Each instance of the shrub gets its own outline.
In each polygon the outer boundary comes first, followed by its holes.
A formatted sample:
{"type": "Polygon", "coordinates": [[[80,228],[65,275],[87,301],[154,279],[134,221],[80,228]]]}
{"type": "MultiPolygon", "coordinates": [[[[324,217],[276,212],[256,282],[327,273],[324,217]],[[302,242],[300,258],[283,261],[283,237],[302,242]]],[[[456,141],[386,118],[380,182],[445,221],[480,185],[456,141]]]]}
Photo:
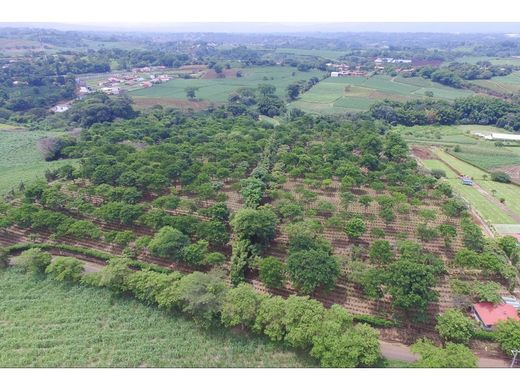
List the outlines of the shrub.
{"type": "Polygon", "coordinates": [[[391,246],[389,242],[385,240],[377,240],[372,243],[370,247],[369,254],[371,262],[378,264],[386,264],[390,263],[393,259],[393,252],[391,246]]]}
{"type": "Polygon", "coordinates": [[[442,207],[444,212],[447,216],[454,217],[460,217],[462,214],[466,209],[466,205],[461,200],[457,199],[448,199],[443,205],[442,207]]]}
{"type": "Polygon", "coordinates": [[[88,278],[84,278],[85,283],[108,288],[115,294],[120,294],[127,291],[127,283],[128,277],[134,272],[130,270],[128,261],[126,258],[118,257],[114,257],[109,260],[106,266],[102,270],[95,274],[88,274],[88,278]]]}
{"type": "Polygon", "coordinates": [[[383,229],[375,227],[371,229],[371,234],[376,238],[383,238],[385,237],[385,233],[383,229]]]}
{"type": "Polygon", "coordinates": [[[436,330],[443,339],[443,340],[456,343],[467,344],[474,335],[476,330],[475,323],[469,318],[461,312],[455,309],[449,309],[437,317],[437,321],[436,330]]]}
{"type": "Polygon", "coordinates": [[[281,217],[286,220],[292,221],[295,220],[300,219],[304,216],[304,211],[303,207],[299,204],[289,200],[281,200],[276,206],[276,210],[281,217]]]}
{"type": "Polygon", "coordinates": [[[364,222],[362,219],[358,217],[354,217],[346,223],[345,228],[345,232],[349,238],[358,238],[362,236],[365,232],[366,231],[366,227],[364,222]]]}
{"type": "Polygon", "coordinates": [[[259,294],[255,292],[253,288],[247,284],[243,283],[238,286],[227,291],[226,295],[223,302],[221,313],[221,320],[224,325],[230,327],[240,325],[243,327],[252,327],[255,322],[256,316],[263,297],[259,294]]]}
{"type": "Polygon", "coordinates": [[[496,325],[495,334],[496,341],[498,342],[503,352],[511,356],[511,350],[518,350],[520,346],[520,322],[510,319],[506,321],[501,321],[496,325]]]}
{"type": "Polygon", "coordinates": [[[307,251],[299,251],[290,254],[287,260],[288,273],[291,281],[298,290],[306,294],[311,293],[320,287],[327,289],[333,288],[340,273],[339,266],[335,258],[324,251],[311,249],[307,251]]]}
{"type": "Polygon", "coordinates": [[[502,183],[509,183],[511,182],[511,178],[507,173],[503,172],[492,172],[491,175],[491,180],[502,183]]]}
{"type": "Polygon", "coordinates": [[[77,238],[97,239],[101,237],[101,231],[97,225],[90,221],[80,220],[72,223],[68,227],[66,234],[71,235],[77,238]]]}
{"type": "Polygon", "coordinates": [[[276,258],[274,257],[268,257],[261,260],[259,266],[259,272],[260,280],[267,286],[271,288],[281,288],[283,285],[285,280],[286,268],[285,264],[276,258]]]}
{"type": "Polygon", "coordinates": [[[51,262],[52,256],[38,248],[33,248],[23,251],[16,259],[15,264],[21,267],[26,272],[33,274],[44,274],[46,269],[51,262]]]}
{"type": "Polygon", "coordinates": [[[208,241],[200,240],[195,243],[190,244],[185,246],[181,249],[181,259],[186,263],[195,265],[203,263],[208,253],[208,241]]]}
{"type": "Polygon", "coordinates": [[[444,170],[440,169],[432,169],[431,171],[431,175],[435,177],[436,179],[440,179],[441,178],[446,177],[446,172],[444,170]]]}
{"type": "Polygon", "coordinates": [[[84,266],[82,262],[74,258],[70,257],[57,257],[53,262],[46,267],[45,272],[51,275],[54,280],[61,281],[74,282],[72,283],[78,282],[81,278],[84,271],[84,266]]]}
{"type": "Polygon", "coordinates": [[[212,252],[207,254],[204,260],[204,263],[207,264],[211,265],[220,264],[224,263],[226,260],[226,256],[221,253],[217,252],[212,252]]]}
{"type": "Polygon", "coordinates": [[[0,248],[0,269],[3,269],[8,267],[9,265],[9,252],[8,250],[4,248],[0,248]]]}

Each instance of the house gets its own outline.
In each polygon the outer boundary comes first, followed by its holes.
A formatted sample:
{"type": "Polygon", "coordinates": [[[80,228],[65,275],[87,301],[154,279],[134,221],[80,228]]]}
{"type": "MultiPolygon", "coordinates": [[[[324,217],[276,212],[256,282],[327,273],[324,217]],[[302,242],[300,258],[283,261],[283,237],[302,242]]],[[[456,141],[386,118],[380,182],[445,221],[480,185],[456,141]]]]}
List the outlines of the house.
{"type": "Polygon", "coordinates": [[[57,113],[61,113],[66,111],[71,107],[68,105],[57,105],[53,107],[52,106],[51,111],[57,113]]]}
{"type": "Polygon", "coordinates": [[[461,177],[462,184],[472,186],[473,184],[473,183],[472,179],[466,176],[462,176],[464,177],[461,177]]]}
{"type": "Polygon", "coordinates": [[[501,298],[503,302],[503,303],[508,304],[512,306],[518,311],[520,308],[520,301],[519,303],[516,297],[506,296],[502,296],[501,298]]]}
{"type": "Polygon", "coordinates": [[[105,88],[101,88],[101,91],[107,94],[112,95],[119,95],[121,91],[120,88],[116,87],[103,87],[105,88]]]}
{"type": "Polygon", "coordinates": [[[473,305],[472,310],[473,315],[480,323],[483,329],[492,330],[499,321],[504,321],[510,319],[518,321],[520,320],[517,310],[515,307],[508,303],[495,304],[491,302],[481,302],[473,305]]]}
{"type": "Polygon", "coordinates": [[[330,76],[333,77],[339,77],[339,72],[331,72],[330,76]]]}

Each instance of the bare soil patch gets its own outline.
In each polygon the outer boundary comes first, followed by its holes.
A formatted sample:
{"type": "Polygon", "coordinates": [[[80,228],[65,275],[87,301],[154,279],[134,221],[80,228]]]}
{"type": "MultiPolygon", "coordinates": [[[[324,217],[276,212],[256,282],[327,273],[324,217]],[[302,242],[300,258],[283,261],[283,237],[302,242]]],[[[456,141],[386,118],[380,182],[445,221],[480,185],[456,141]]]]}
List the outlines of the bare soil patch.
{"type": "Polygon", "coordinates": [[[418,158],[423,160],[427,160],[436,159],[436,158],[428,148],[415,145],[411,147],[411,151],[414,156],[418,158]]]}

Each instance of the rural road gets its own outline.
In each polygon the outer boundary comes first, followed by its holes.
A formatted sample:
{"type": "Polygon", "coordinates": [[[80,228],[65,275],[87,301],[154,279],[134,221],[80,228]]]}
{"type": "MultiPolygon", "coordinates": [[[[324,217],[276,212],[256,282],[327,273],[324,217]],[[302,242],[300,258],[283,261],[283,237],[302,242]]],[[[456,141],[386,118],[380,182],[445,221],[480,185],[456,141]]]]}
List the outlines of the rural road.
{"type": "MultiPolygon", "coordinates": [[[[381,351],[382,355],[387,359],[394,360],[398,360],[411,363],[415,362],[417,360],[417,356],[410,351],[409,347],[403,344],[399,343],[393,343],[382,341],[380,341],[381,351]]],[[[509,363],[507,360],[496,358],[483,357],[479,357],[479,361],[478,364],[479,368],[505,368],[509,367],[509,363]]]]}

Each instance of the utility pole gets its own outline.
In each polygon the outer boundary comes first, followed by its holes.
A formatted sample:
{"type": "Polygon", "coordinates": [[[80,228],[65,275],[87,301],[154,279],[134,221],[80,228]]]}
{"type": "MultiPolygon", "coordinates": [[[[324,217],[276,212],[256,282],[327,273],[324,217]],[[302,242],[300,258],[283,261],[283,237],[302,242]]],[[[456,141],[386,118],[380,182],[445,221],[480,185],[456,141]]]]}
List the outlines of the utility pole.
{"type": "Polygon", "coordinates": [[[510,367],[511,369],[515,364],[517,356],[520,352],[520,350],[511,350],[513,356],[512,361],[510,367]]]}

